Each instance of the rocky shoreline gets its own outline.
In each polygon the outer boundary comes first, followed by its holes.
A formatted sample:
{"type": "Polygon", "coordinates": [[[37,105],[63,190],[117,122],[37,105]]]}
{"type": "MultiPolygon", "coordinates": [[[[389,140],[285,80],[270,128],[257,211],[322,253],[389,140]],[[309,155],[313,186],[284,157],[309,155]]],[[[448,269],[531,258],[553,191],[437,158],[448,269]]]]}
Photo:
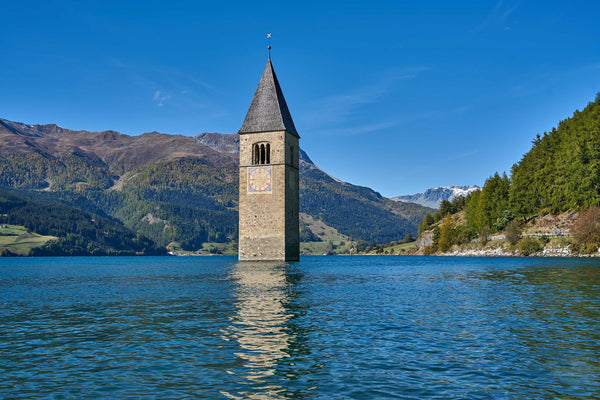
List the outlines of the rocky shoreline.
{"type": "MultiPolygon", "coordinates": [[[[585,246],[581,246],[573,236],[572,231],[573,224],[579,218],[579,212],[570,211],[557,215],[541,215],[534,218],[523,226],[518,243],[509,243],[506,232],[502,231],[484,238],[478,237],[467,243],[454,244],[447,252],[441,252],[434,243],[434,230],[439,229],[440,221],[430,229],[421,233],[416,242],[412,254],[418,255],[427,254],[442,256],[475,257],[600,257],[600,248],[588,247],[589,255],[585,246]],[[524,246],[522,241],[530,241],[524,246]]],[[[459,213],[453,216],[454,222],[457,226],[465,224],[464,213],[459,213]]]]}
{"type": "MultiPolygon", "coordinates": [[[[524,257],[524,255],[520,254],[518,250],[511,250],[504,248],[495,248],[493,249],[488,248],[484,249],[457,249],[444,253],[437,254],[440,256],[451,257],[524,257]]],[[[528,255],[528,257],[600,257],[600,253],[586,254],[582,254],[572,253],[568,247],[548,247],[539,252],[528,255]]]]}

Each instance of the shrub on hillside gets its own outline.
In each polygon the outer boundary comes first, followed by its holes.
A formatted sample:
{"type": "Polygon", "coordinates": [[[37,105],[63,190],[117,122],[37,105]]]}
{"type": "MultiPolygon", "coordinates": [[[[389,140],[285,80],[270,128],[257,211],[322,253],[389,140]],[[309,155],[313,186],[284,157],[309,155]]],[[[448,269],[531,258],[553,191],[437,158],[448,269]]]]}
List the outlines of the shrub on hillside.
{"type": "Polygon", "coordinates": [[[490,230],[489,226],[484,226],[481,230],[479,236],[479,241],[481,246],[483,247],[487,244],[489,240],[490,230]]]}
{"type": "Polygon", "coordinates": [[[512,245],[516,245],[520,240],[523,228],[521,223],[518,220],[514,219],[508,223],[506,227],[505,236],[506,240],[512,245]]]}
{"type": "Polygon", "coordinates": [[[519,242],[518,247],[520,253],[524,256],[528,256],[532,254],[536,253],[542,250],[543,248],[542,244],[536,239],[531,237],[525,237],[519,242]]]}
{"type": "Polygon", "coordinates": [[[507,226],[509,223],[513,221],[515,217],[513,213],[509,210],[504,210],[501,215],[502,216],[498,217],[497,221],[494,225],[494,228],[499,231],[504,230],[507,226]]]}

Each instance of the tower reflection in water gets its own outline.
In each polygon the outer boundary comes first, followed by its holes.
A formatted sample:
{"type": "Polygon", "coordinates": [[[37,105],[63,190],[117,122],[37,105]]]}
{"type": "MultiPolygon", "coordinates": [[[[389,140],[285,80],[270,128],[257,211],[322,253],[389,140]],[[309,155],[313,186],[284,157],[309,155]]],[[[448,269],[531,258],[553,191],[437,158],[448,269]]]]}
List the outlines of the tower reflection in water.
{"type": "Polygon", "coordinates": [[[241,365],[228,373],[237,375],[241,380],[237,393],[220,392],[229,398],[236,399],[240,398],[272,399],[287,398],[286,393],[289,389],[285,383],[290,377],[290,370],[294,370],[291,355],[299,350],[298,329],[290,326],[290,321],[296,313],[289,307],[294,296],[293,285],[299,279],[298,275],[289,272],[289,267],[277,262],[242,262],[233,266],[230,277],[234,283],[235,290],[234,295],[237,311],[231,318],[230,325],[227,332],[224,332],[224,339],[237,341],[240,350],[236,354],[241,365]]]}

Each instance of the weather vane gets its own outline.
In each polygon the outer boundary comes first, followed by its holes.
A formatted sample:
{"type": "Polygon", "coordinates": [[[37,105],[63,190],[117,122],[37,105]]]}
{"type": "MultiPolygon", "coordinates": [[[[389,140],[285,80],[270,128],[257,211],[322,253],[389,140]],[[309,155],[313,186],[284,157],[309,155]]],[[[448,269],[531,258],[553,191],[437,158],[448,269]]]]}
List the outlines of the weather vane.
{"type": "Polygon", "coordinates": [[[271,33],[267,33],[268,44],[269,60],[270,58],[271,42],[271,38],[272,34],[271,33]]]}

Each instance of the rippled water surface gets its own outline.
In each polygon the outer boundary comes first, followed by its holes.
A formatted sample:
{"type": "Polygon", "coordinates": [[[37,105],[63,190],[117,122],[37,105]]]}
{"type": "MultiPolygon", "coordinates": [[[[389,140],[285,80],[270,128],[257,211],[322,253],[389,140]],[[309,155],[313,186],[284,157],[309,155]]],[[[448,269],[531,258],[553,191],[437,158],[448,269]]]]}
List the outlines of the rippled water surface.
{"type": "Polygon", "coordinates": [[[301,262],[290,264],[238,264],[234,258],[217,257],[73,258],[0,258],[0,398],[14,399],[125,398],[371,399],[386,398],[411,399],[437,398],[498,399],[600,399],[600,261],[589,259],[379,257],[304,257],[301,262]]]}

